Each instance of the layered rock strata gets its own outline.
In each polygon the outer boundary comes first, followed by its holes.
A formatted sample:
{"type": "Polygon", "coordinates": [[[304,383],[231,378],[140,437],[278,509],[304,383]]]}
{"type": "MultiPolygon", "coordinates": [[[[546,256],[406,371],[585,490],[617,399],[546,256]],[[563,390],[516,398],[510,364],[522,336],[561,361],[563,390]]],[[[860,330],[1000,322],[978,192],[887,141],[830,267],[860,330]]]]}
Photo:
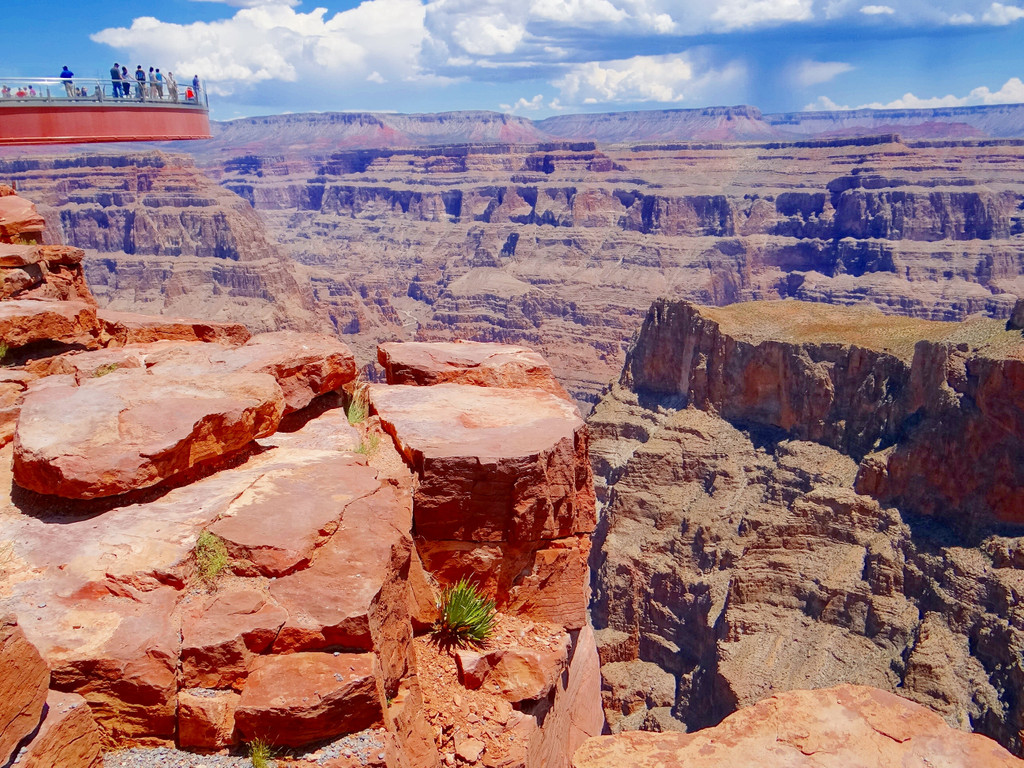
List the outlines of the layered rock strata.
{"type": "Polygon", "coordinates": [[[1020,407],[1024,337],[995,320],[933,323],[792,302],[754,303],[715,308],[660,301],[653,306],[618,381],[589,418],[599,495],[605,507],[597,550],[593,610],[604,666],[604,699],[612,729],[689,730],[706,726],[777,691],[853,683],[896,691],[933,709],[954,726],[978,730],[1018,753],[1024,714],[1015,695],[1024,645],[1015,597],[1021,573],[1017,559],[1023,435],[1013,411],[1020,407]]]}

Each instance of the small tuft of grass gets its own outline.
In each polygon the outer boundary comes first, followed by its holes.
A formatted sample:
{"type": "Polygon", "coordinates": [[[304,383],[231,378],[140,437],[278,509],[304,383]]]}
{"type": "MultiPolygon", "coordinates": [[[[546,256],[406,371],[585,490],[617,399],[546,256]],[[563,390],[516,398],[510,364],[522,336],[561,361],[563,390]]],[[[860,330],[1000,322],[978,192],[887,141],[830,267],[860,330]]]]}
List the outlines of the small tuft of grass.
{"type": "Polygon", "coordinates": [[[365,386],[360,386],[354,391],[347,410],[347,417],[350,424],[354,426],[365,421],[369,413],[368,395],[365,386]]]}
{"type": "Polygon", "coordinates": [[[4,360],[10,350],[9,346],[6,342],[0,341],[0,365],[4,364],[4,360]]]}
{"type": "Polygon", "coordinates": [[[249,757],[252,764],[253,768],[270,768],[275,751],[265,740],[255,738],[247,744],[249,757]]]}
{"type": "Polygon", "coordinates": [[[199,535],[194,548],[198,575],[203,582],[209,586],[213,585],[228,563],[228,552],[224,541],[214,534],[204,530],[199,535]]]}
{"type": "Polygon", "coordinates": [[[96,369],[92,376],[94,378],[99,378],[114,372],[119,369],[119,363],[115,362],[111,362],[96,369]]]}
{"type": "Polygon", "coordinates": [[[380,438],[378,434],[374,433],[369,433],[365,438],[361,439],[360,444],[354,452],[368,456],[373,456],[378,450],[380,442],[380,438]]]}
{"type": "Polygon", "coordinates": [[[495,602],[487,598],[467,578],[462,578],[455,584],[446,588],[442,593],[439,605],[440,615],[433,630],[435,638],[442,645],[459,647],[482,646],[493,632],[496,619],[495,602]]]}

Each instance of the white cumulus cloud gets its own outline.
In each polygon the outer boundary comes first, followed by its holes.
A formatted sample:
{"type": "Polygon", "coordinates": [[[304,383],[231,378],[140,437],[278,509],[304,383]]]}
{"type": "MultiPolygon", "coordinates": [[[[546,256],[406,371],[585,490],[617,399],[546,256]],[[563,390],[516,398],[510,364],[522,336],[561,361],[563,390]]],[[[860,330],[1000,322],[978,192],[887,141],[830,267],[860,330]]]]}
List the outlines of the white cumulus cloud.
{"type": "Polygon", "coordinates": [[[865,5],[860,8],[860,13],[867,15],[894,15],[896,10],[889,6],[883,5],[865,5]]]}
{"type": "Polygon", "coordinates": [[[503,104],[499,105],[502,110],[509,113],[516,113],[524,111],[537,111],[544,107],[544,98],[543,94],[537,94],[532,99],[528,100],[524,98],[520,98],[513,104],[503,104]]]}
{"type": "Polygon", "coordinates": [[[189,76],[199,72],[215,94],[230,95],[266,81],[324,81],[329,87],[338,84],[341,78],[368,78],[372,76],[393,81],[419,76],[418,57],[425,34],[423,25],[424,11],[420,0],[368,0],[355,8],[327,17],[324,7],[302,14],[283,2],[242,9],[229,19],[176,25],[150,17],[135,18],[130,27],[108,28],[92,35],[91,39],[125,52],[130,61],[160,63],[163,68],[189,76]]]}
{"type": "Polygon", "coordinates": [[[819,97],[816,101],[804,107],[806,111],[828,110],[833,111],[856,109],[919,109],[1018,103],[1024,102],[1024,82],[1019,78],[1010,78],[998,91],[992,91],[986,86],[974,88],[965,96],[960,97],[950,94],[943,96],[922,98],[907,92],[903,97],[886,103],[874,102],[853,107],[838,104],[826,96],[819,97]]]}
{"type": "Polygon", "coordinates": [[[722,86],[741,77],[745,73],[741,65],[732,64],[722,70],[699,68],[686,53],[658,56],[636,56],[628,59],[607,61],[596,61],[575,65],[563,76],[553,83],[561,92],[561,100],[570,104],[595,104],[615,102],[680,102],[701,92],[711,83],[722,86]]]}
{"type": "Polygon", "coordinates": [[[798,63],[792,70],[792,79],[798,86],[807,87],[831,81],[839,75],[853,70],[854,66],[844,62],[822,62],[811,60],[805,60],[798,63]]]}
{"type": "Polygon", "coordinates": [[[982,21],[987,24],[1003,26],[1008,25],[1019,20],[1024,17],[1024,9],[1011,5],[1005,5],[994,1],[982,16],[982,21]]]}
{"type": "Polygon", "coordinates": [[[715,10],[710,17],[712,21],[716,22],[725,30],[753,27],[782,22],[806,21],[812,19],[812,0],[719,0],[715,6],[715,10]]]}

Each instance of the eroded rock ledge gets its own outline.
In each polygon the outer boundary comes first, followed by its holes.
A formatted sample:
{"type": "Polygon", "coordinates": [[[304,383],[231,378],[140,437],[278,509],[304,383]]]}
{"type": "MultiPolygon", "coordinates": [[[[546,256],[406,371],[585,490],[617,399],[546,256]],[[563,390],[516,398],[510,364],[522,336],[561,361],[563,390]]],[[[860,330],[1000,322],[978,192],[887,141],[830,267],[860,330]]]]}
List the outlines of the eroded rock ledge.
{"type": "Polygon", "coordinates": [[[589,418],[598,494],[604,504],[595,557],[593,614],[603,662],[604,700],[611,730],[701,728],[776,692],[852,683],[896,691],[933,709],[955,726],[988,734],[1015,753],[1021,752],[1024,621],[1017,599],[1024,576],[1021,539],[1024,436],[1024,337],[998,321],[930,323],[857,310],[787,302],[753,303],[714,309],[661,300],[652,307],[622,374],[589,418]]]}

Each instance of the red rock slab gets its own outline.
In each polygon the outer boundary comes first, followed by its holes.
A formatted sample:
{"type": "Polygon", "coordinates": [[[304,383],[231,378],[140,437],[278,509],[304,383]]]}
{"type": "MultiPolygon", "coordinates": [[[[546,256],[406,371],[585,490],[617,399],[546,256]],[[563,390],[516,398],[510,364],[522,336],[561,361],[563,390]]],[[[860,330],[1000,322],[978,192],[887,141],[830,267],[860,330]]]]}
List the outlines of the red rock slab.
{"type": "Polygon", "coordinates": [[[0,244],[0,268],[22,267],[42,263],[46,263],[66,265],[76,265],[81,263],[84,257],[84,250],[69,246],[18,245],[0,244]]]}
{"type": "Polygon", "coordinates": [[[283,404],[279,385],[269,375],[244,373],[213,374],[186,379],[127,371],[116,371],[104,377],[89,379],[78,386],[67,377],[50,377],[35,384],[25,396],[15,435],[14,478],[18,486],[41,493],[80,499],[110,496],[153,485],[193,467],[241,449],[259,437],[272,433],[281,419],[283,404]]]}
{"type": "Polygon", "coordinates": [[[39,241],[45,228],[45,222],[33,203],[16,195],[0,196],[0,242],[13,243],[20,240],[39,241]]]}
{"type": "Polygon", "coordinates": [[[181,675],[184,686],[201,688],[241,688],[254,656],[263,652],[271,645],[287,614],[254,585],[243,584],[197,599],[183,610],[182,621],[181,675]]]}
{"type": "Polygon", "coordinates": [[[455,583],[461,578],[468,578],[496,600],[499,610],[561,625],[568,630],[576,630],[586,625],[589,595],[588,559],[590,548],[590,536],[580,536],[517,546],[470,542],[417,540],[417,548],[425,569],[443,584],[455,583]]]}
{"type": "Polygon", "coordinates": [[[209,530],[227,543],[229,554],[252,563],[258,574],[274,577],[284,576],[308,565],[316,548],[336,531],[346,506],[356,499],[374,492],[380,487],[376,471],[365,465],[354,454],[336,454],[307,465],[293,467],[283,473],[269,473],[260,478],[231,505],[224,517],[212,524],[209,530]]]}
{"type": "Polygon", "coordinates": [[[362,730],[382,722],[383,710],[375,670],[375,656],[371,654],[296,653],[284,655],[261,656],[252,669],[235,713],[236,725],[245,742],[258,738],[278,746],[296,747],[362,730]]]}
{"type": "Polygon", "coordinates": [[[37,728],[42,716],[50,680],[50,671],[39,652],[28,640],[13,615],[0,616],[0,764],[6,764],[21,740],[37,728]]]}
{"type": "Polygon", "coordinates": [[[223,358],[232,369],[268,373],[276,378],[285,394],[286,413],[302,409],[316,397],[339,389],[356,378],[357,370],[353,354],[343,342],[330,336],[290,331],[281,331],[256,335],[243,346],[227,353],[223,358]]]}
{"type": "Polygon", "coordinates": [[[95,347],[99,346],[99,326],[95,306],[83,301],[53,301],[29,299],[14,299],[0,302],[0,339],[10,347],[15,348],[39,341],[51,341],[95,347]]]}
{"type": "MultiPolygon", "coordinates": [[[[177,664],[180,646],[179,626],[173,612],[180,592],[172,587],[159,587],[143,591],[124,585],[90,585],[69,594],[54,580],[55,590],[26,605],[24,596],[18,613],[26,629],[26,634],[52,668],[52,687],[82,695],[89,703],[94,717],[104,732],[105,744],[162,743],[174,736],[176,722],[177,664]]],[[[17,584],[15,591],[31,588],[25,584],[17,584]]]]}
{"type": "Polygon", "coordinates": [[[496,649],[481,653],[470,650],[461,650],[454,652],[461,682],[469,689],[480,689],[498,695],[512,703],[539,699],[548,695],[553,689],[558,678],[567,667],[569,644],[569,636],[564,634],[562,644],[555,650],[543,652],[531,649],[515,647],[496,649]]]}
{"type": "Polygon", "coordinates": [[[643,765],[652,768],[716,768],[751,765],[761,768],[888,768],[895,766],[955,766],[959,768],[1021,768],[1024,763],[987,737],[950,728],[939,716],[924,707],[878,689],[845,685],[816,691],[791,691],[771,697],[728,716],[720,725],[689,734],[629,732],[589,739],[575,752],[572,763],[575,768],[620,768],[624,765],[643,765]]]}
{"type": "Polygon", "coordinates": [[[86,700],[77,694],[50,690],[46,699],[46,711],[38,732],[34,736],[31,742],[21,751],[17,764],[18,768],[93,768],[102,764],[102,735],[86,700]]]}
{"type": "Polygon", "coordinates": [[[28,387],[37,377],[33,374],[23,370],[0,369],[0,448],[12,440],[23,400],[28,387]]]}
{"type": "Polygon", "coordinates": [[[25,370],[40,377],[59,375],[69,375],[74,377],[76,382],[80,384],[89,378],[99,378],[117,370],[145,368],[146,354],[150,349],[149,345],[126,348],[109,348],[80,352],[67,353],[52,357],[29,361],[25,366],[25,370]]]}
{"type": "Polygon", "coordinates": [[[408,612],[408,577],[412,547],[410,536],[411,500],[408,490],[385,484],[375,493],[352,502],[342,512],[341,527],[320,551],[310,567],[275,581],[270,585],[270,593],[288,612],[288,617],[274,644],[274,653],[335,648],[374,650],[380,659],[385,686],[390,694],[406,671],[411,635],[411,625],[408,612]]]}
{"type": "Polygon", "coordinates": [[[252,337],[250,331],[241,323],[216,322],[187,318],[154,316],[103,309],[99,309],[98,316],[104,334],[109,337],[109,344],[123,346],[130,344],[149,343],[163,340],[217,343],[230,347],[242,345],[252,337]]]}
{"type": "Polygon", "coordinates": [[[419,480],[414,502],[416,535],[435,540],[526,542],[558,538],[592,531],[595,525],[595,504],[586,428],[573,403],[539,390],[490,388],[456,384],[440,384],[428,387],[371,385],[370,403],[419,480]]]}
{"type": "Polygon", "coordinates": [[[281,448],[297,448],[330,451],[355,451],[361,443],[360,431],[350,424],[343,408],[337,407],[323,413],[307,422],[300,428],[289,432],[286,427],[287,421],[283,422],[277,432],[258,441],[261,446],[281,448]]]}
{"type": "Polygon", "coordinates": [[[181,690],[178,695],[178,745],[184,749],[216,750],[231,746],[236,743],[235,732],[235,712],[241,695],[232,691],[201,689],[181,690]]]}
{"type": "Polygon", "coordinates": [[[543,390],[568,400],[569,396],[555,378],[550,366],[539,353],[524,347],[503,344],[466,341],[449,342],[391,342],[378,345],[378,361],[384,369],[388,384],[431,385],[442,383],[453,383],[504,388],[526,388],[543,390]]]}

